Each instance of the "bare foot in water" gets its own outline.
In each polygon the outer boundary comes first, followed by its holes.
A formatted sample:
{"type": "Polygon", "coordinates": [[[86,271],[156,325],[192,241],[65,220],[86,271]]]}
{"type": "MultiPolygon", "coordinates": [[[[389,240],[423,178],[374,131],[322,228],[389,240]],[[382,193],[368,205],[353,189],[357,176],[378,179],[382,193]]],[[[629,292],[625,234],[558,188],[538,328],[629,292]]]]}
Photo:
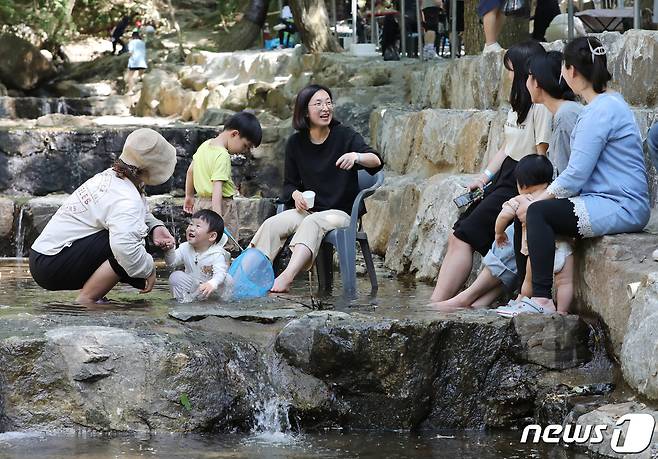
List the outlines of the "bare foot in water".
{"type": "Polygon", "coordinates": [[[459,300],[458,302],[455,298],[451,298],[451,299],[438,302],[431,302],[430,306],[437,310],[441,312],[453,312],[459,310],[466,309],[470,309],[470,307],[463,305],[459,300]]]}
{"type": "Polygon", "coordinates": [[[276,278],[272,287],[270,290],[271,293],[284,293],[288,292],[291,284],[293,280],[288,280],[286,276],[285,277],[283,273],[276,278]]]}

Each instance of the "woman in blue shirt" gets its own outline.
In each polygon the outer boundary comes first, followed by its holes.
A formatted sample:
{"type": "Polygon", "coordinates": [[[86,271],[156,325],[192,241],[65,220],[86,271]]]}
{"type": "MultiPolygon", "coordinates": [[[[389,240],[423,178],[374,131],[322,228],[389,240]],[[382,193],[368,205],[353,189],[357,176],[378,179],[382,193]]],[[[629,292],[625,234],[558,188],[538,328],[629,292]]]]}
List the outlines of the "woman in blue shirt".
{"type": "Polygon", "coordinates": [[[599,40],[593,37],[579,37],[565,47],[562,75],[570,87],[588,103],[579,117],[571,137],[571,154],[567,166],[541,196],[517,214],[526,221],[529,256],[531,260],[533,296],[528,303],[539,313],[555,313],[555,306],[552,300],[553,267],[556,235],[584,238],[624,232],[634,232],[642,230],[648,221],[650,212],[647,179],[641,136],[633,114],[621,95],[608,89],[607,84],[612,78],[607,69],[606,51],[599,40]]]}

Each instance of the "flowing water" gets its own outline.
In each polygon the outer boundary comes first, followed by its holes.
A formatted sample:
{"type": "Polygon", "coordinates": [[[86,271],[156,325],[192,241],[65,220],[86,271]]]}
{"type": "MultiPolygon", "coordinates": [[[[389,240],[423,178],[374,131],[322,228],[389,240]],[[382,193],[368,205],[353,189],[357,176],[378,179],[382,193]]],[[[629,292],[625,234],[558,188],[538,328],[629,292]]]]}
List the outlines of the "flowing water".
{"type": "MultiPolygon", "coordinates": [[[[55,458],[134,458],[143,457],[176,458],[449,458],[584,458],[589,456],[556,446],[519,444],[521,431],[512,430],[497,432],[457,430],[415,433],[403,432],[333,430],[309,433],[301,432],[288,410],[288,401],[276,395],[264,380],[259,394],[253,394],[254,426],[250,432],[184,435],[161,433],[142,436],[109,436],[64,432],[0,432],[0,459],[55,458]]],[[[166,319],[170,308],[176,305],[170,298],[166,280],[167,271],[161,270],[155,290],[148,295],[139,295],[133,288],[118,286],[108,296],[113,302],[93,308],[74,305],[75,292],[46,292],[33,282],[26,259],[0,259],[0,317],[15,314],[45,315],[54,314],[101,316],[105,314],[123,314],[166,319]]],[[[380,289],[377,295],[370,295],[367,278],[359,278],[359,295],[351,300],[340,296],[339,280],[334,288],[337,294],[315,297],[309,288],[308,279],[299,279],[289,295],[280,295],[282,302],[302,302],[328,308],[401,318],[416,316],[427,317],[431,307],[427,305],[432,286],[393,278],[380,272],[380,289]]],[[[267,361],[270,380],[276,379],[276,366],[267,361]]],[[[271,361],[272,357],[264,353],[263,359],[271,361]]]]}
{"type": "Polygon", "coordinates": [[[24,256],[23,252],[24,248],[25,235],[26,229],[23,224],[25,210],[25,206],[21,206],[20,209],[19,214],[16,225],[15,234],[15,254],[16,258],[20,258],[24,256]]]}
{"type": "Polygon", "coordinates": [[[0,433],[0,459],[103,458],[202,458],[206,459],[235,458],[270,458],[274,459],[301,458],[344,459],[352,458],[393,459],[416,458],[477,459],[492,459],[496,458],[515,459],[545,458],[558,459],[584,459],[586,455],[566,450],[556,446],[528,447],[519,444],[517,432],[489,433],[470,431],[445,431],[434,433],[331,431],[314,434],[301,434],[286,442],[277,441],[254,434],[179,435],[159,434],[141,438],[80,435],[47,435],[40,433],[0,433]]]}

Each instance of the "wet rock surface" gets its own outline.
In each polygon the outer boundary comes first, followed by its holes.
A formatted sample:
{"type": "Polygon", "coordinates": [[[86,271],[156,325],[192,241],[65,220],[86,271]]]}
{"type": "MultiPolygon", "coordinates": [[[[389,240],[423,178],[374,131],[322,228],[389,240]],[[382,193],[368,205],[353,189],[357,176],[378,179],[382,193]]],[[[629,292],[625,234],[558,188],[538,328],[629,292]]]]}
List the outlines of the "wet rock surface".
{"type": "MultiPolygon", "coordinates": [[[[0,317],[0,363],[5,370],[0,378],[0,428],[13,430],[37,428],[52,429],[72,427],[100,431],[212,431],[245,428],[253,421],[255,401],[275,395],[289,402],[291,411],[305,429],[329,426],[363,428],[510,427],[534,416],[534,404],[542,389],[559,386],[539,379],[544,375],[559,373],[539,365],[517,350],[528,342],[527,327],[519,334],[519,325],[488,313],[441,315],[419,312],[405,319],[370,314],[330,311],[312,312],[275,300],[264,304],[204,305],[171,305],[168,318],[127,310],[100,309],[92,314],[72,315],[49,313],[47,307],[32,315],[22,314],[0,317]]],[[[587,354],[578,362],[559,352],[553,362],[587,380],[587,354]]],[[[588,346],[569,324],[557,340],[563,346],[588,346]]],[[[544,342],[539,344],[548,353],[555,345],[544,342]]]]}

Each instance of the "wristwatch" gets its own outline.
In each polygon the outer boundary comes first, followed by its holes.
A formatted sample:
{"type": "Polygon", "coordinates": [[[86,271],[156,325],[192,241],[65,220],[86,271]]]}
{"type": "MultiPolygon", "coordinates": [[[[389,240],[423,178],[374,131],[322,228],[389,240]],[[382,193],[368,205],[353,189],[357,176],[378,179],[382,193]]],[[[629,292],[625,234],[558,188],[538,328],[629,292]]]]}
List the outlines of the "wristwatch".
{"type": "Polygon", "coordinates": [[[357,157],[355,161],[355,163],[361,165],[361,158],[362,154],[357,152],[357,157]]]}

